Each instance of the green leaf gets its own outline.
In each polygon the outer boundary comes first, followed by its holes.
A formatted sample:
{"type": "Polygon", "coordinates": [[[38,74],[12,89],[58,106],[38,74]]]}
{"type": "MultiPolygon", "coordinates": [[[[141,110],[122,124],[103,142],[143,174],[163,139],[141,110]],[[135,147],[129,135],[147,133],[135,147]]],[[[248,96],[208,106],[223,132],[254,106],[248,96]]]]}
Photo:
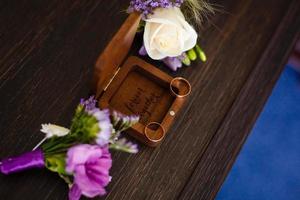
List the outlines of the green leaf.
{"type": "Polygon", "coordinates": [[[50,170],[51,171],[56,172],[61,175],[68,175],[66,171],[65,170],[66,165],[65,158],[65,154],[58,154],[54,155],[48,156],[46,158],[46,168],[50,170]]]}

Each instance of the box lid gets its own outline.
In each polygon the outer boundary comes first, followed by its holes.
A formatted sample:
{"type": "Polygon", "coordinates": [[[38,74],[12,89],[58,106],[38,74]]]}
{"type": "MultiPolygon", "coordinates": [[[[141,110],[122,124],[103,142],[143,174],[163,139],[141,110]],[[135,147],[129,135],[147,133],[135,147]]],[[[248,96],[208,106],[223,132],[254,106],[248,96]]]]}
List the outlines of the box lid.
{"type": "Polygon", "coordinates": [[[130,14],[128,18],[127,18],[113,38],[106,47],[105,49],[99,57],[96,63],[94,71],[94,75],[92,85],[93,91],[96,95],[97,99],[105,89],[113,77],[116,73],[119,67],[124,61],[131,47],[136,33],[141,19],[140,13],[135,12],[130,14]]]}

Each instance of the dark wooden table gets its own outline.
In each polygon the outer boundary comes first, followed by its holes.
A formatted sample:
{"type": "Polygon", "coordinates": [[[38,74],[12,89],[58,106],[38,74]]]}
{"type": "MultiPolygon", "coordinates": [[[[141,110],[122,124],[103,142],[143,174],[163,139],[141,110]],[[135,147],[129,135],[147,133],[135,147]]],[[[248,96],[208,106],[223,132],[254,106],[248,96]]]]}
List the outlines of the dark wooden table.
{"type": "MultiPolygon", "coordinates": [[[[217,13],[200,31],[200,41],[208,56],[208,62],[181,69],[176,75],[187,77],[193,85],[193,92],[181,115],[161,145],[154,149],[142,146],[138,155],[132,155],[114,152],[112,173],[113,179],[108,188],[109,194],[101,199],[129,200],[162,199],[213,199],[223,182],[282,70],[288,55],[300,29],[300,0],[225,0],[215,2],[222,7],[223,12],[217,13]]],[[[39,131],[41,123],[50,122],[68,126],[75,107],[81,97],[88,97],[90,89],[89,83],[92,76],[94,64],[98,56],[126,18],[125,11],[128,1],[112,0],[108,1],[102,0],[0,0],[0,9],[0,158],[21,153],[32,149],[43,136],[39,131]]],[[[68,188],[58,176],[45,170],[34,170],[10,176],[0,176],[0,200],[42,200],[67,199],[68,188]]]]}

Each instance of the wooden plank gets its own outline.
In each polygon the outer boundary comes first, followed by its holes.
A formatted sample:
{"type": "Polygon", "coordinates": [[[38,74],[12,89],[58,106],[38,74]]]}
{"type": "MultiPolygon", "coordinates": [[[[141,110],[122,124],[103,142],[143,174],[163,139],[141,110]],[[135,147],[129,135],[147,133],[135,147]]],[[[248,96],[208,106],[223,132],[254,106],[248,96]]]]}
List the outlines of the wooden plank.
{"type": "Polygon", "coordinates": [[[201,158],[197,166],[190,179],[185,186],[181,194],[179,199],[206,199],[204,200],[214,199],[220,187],[231,168],[251,129],[260,113],[278,78],[282,70],[289,55],[291,48],[298,38],[300,30],[300,6],[299,1],[294,0],[291,4],[289,9],[273,36],[271,41],[258,63],[249,77],[220,127],[210,143],[204,154],[201,158]]]}

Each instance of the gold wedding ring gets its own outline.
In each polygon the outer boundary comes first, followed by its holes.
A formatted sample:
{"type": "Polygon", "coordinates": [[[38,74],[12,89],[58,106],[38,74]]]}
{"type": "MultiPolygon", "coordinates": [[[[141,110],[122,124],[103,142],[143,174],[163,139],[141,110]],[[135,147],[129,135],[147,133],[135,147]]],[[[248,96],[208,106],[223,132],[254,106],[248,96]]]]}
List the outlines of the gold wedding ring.
{"type": "Polygon", "coordinates": [[[183,98],[189,95],[191,91],[191,86],[189,82],[189,81],[182,77],[176,77],[172,79],[170,83],[170,89],[171,91],[176,97],[183,98]]]}
{"type": "Polygon", "coordinates": [[[150,122],[145,126],[144,133],[147,138],[148,139],[152,142],[158,142],[162,140],[164,138],[165,134],[165,130],[163,126],[160,123],[156,122],[150,122]]]}

